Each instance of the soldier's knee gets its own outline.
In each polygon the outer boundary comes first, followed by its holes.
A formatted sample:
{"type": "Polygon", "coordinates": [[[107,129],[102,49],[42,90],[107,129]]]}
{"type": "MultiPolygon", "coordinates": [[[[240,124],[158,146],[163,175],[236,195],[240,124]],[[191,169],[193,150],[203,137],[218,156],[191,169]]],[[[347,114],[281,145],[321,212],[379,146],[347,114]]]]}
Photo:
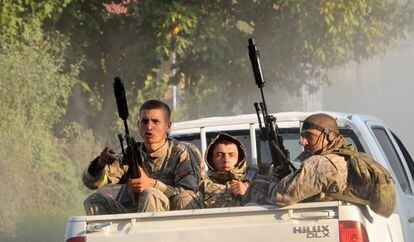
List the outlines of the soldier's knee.
{"type": "Polygon", "coordinates": [[[91,206],[89,205],[99,203],[106,199],[105,196],[99,193],[93,193],[89,195],[84,201],[84,206],[85,208],[91,206]]]}
{"type": "Polygon", "coordinates": [[[104,197],[106,196],[102,194],[97,192],[90,195],[84,200],[84,207],[86,215],[94,215],[98,214],[98,208],[102,206],[102,204],[107,203],[107,197],[104,197]]]}
{"type": "Polygon", "coordinates": [[[186,190],[184,190],[177,195],[172,198],[171,203],[171,209],[174,210],[194,209],[203,208],[203,202],[201,196],[197,193],[192,191],[186,190]]]}
{"type": "Polygon", "coordinates": [[[166,197],[164,193],[163,193],[157,189],[153,188],[148,188],[150,189],[147,189],[139,195],[139,203],[145,203],[156,204],[160,203],[161,204],[167,203],[168,205],[169,201],[167,197],[166,197]]]}
{"type": "Polygon", "coordinates": [[[162,192],[157,189],[153,188],[149,188],[147,189],[139,195],[139,201],[144,200],[148,202],[154,202],[160,199],[160,197],[165,196],[162,192]]]}
{"type": "Polygon", "coordinates": [[[157,189],[153,188],[148,188],[150,189],[147,189],[139,195],[138,205],[137,212],[145,212],[164,211],[168,211],[170,207],[169,200],[162,192],[157,189]]]}

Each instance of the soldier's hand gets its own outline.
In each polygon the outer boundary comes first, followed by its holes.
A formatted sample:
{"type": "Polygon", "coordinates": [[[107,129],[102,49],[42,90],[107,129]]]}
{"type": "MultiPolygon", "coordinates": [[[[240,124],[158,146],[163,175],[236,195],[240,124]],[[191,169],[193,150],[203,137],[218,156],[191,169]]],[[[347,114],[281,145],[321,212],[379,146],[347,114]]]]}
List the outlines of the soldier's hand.
{"type": "Polygon", "coordinates": [[[98,215],[99,210],[98,207],[99,206],[94,205],[90,207],[89,210],[86,210],[86,215],[90,216],[91,215],[98,215]]]}
{"type": "Polygon", "coordinates": [[[97,161],[96,169],[99,170],[103,169],[106,165],[110,165],[114,163],[114,162],[118,160],[116,152],[108,147],[105,147],[100,154],[98,162],[97,161]]]}
{"type": "Polygon", "coordinates": [[[243,196],[246,192],[250,184],[248,181],[246,181],[232,180],[230,184],[230,188],[231,188],[233,194],[237,196],[238,195],[239,195],[243,196]]]}
{"type": "Polygon", "coordinates": [[[117,157],[117,153],[113,150],[108,147],[105,147],[100,154],[100,161],[106,165],[110,165],[115,162],[118,158],[117,157]]]}
{"type": "Polygon", "coordinates": [[[276,183],[280,181],[285,175],[279,167],[274,167],[272,164],[269,170],[268,179],[271,182],[276,182],[276,183]]]}
{"type": "Polygon", "coordinates": [[[154,187],[156,183],[156,180],[149,177],[147,175],[144,170],[140,167],[139,169],[141,174],[141,177],[136,179],[129,179],[128,182],[128,190],[131,192],[136,192],[141,193],[145,191],[147,189],[151,187],[154,187]]]}

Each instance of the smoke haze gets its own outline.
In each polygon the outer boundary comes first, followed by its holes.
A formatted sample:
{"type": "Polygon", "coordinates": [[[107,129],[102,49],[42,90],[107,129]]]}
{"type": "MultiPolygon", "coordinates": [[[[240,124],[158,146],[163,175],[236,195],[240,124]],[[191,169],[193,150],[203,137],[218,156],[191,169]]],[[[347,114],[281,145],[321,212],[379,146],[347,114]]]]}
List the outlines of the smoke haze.
{"type": "Polygon", "coordinates": [[[383,55],[376,57],[369,61],[358,64],[351,64],[332,70],[329,74],[332,85],[322,89],[322,104],[324,110],[366,114],[374,116],[389,124],[395,133],[402,140],[412,157],[414,153],[414,132],[411,131],[414,115],[411,108],[414,103],[414,98],[413,94],[414,86],[412,79],[414,75],[414,40],[411,38],[407,40],[399,42],[395,48],[391,49],[383,55]]]}

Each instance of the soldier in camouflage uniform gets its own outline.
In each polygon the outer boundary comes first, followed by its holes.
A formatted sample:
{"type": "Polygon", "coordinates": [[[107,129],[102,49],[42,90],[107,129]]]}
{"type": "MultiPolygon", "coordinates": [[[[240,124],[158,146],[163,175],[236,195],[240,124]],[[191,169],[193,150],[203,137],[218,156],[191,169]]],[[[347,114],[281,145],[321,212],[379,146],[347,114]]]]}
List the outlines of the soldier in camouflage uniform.
{"type": "Polygon", "coordinates": [[[371,184],[362,183],[349,173],[349,163],[343,156],[337,155],[346,150],[354,150],[353,146],[347,143],[342,135],[340,135],[338,126],[334,118],[326,114],[315,114],[306,118],[302,126],[301,141],[304,150],[296,159],[297,162],[301,162],[301,167],[296,171],[281,179],[277,169],[271,165],[268,177],[269,181],[259,180],[254,181],[245,197],[251,204],[273,204],[281,206],[285,206],[299,202],[309,202],[337,200],[353,201],[357,203],[358,198],[369,200],[370,192],[373,188],[371,184]],[[348,191],[352,191],[354,199],[349,198],[348,191]]]}
{"type": "Polygon", "coordinates": [[[241,206],[243,203],[242,198],[257,173],[257,169],[253,166],[249,167],[246,174],[246,166],[247,158],[244,145],[236,138],[230,135],[223,133],[219,133],[213,140],[207,148],[205,157],[208,168],[207,177],[206,177],[203,185],[205,206],[208,208],[222,207],[241,206]]]}
{"type": "MultiPolygon", "coordinates": [[[[341,156],[332,153],[340,149],[351,148],[346,143],[344,138],[340,133],[335,119],[326,114],[315,114],[306,118],[303,124],[301,134],[301,143],[304,148],[304,152],[300,154],[297,160],[302,162],[301,168],[280,180],[278,177],[278,171],[272,166],[269,174],[270,186],[268,190],[268,201],[273,204],[284,206],[296,203],[302,201],[322,201],[335,200],[331,195],[336,194],[342,194],[345,190],[351,186],[348,180],[348,168],[347,161],[341,156]]],[[[369,186],[358,188],[360,195],[368,194],[369,186]]]]}
{"type": "Polygon", "coordinates": [[[195,146],[183,143],[167,137],[171,124],[170,117],[171,113],[167,104],[157,100],[149,100],[140,107],[140,118],[138,124],[140,134],[144,143],[133,148],[137,150],[143,161],[143,167],[140,167],[141,177],[137,179],[127,179],[128,165],[121,165],[117,155],[115,151],[107,147],[101,152],[100,156],[93,160],[84,171],[82,178],[84,185],[91,189],[110,190],[110,184],[125,184],[124,196],[118,196],[122,199],[116,200],[114,196],[101,191],[91,194],[84,202],[85,210],[87,215],[93,215],[134,212],[148,212],[200,208],[204,205],[198,190],[202,175],[200,164],[202,158],[198,150],[195,146]],[[132,198],[132,202],[128,201],[125,197],[132,198]]]}

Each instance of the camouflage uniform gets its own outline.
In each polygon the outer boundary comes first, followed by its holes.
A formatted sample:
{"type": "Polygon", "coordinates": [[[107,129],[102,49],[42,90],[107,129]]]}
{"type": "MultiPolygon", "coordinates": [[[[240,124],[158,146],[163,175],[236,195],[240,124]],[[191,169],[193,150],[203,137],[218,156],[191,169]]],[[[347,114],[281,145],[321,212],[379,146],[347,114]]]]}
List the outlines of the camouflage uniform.
{"type": "MultiPolygon", "coordinates": [[[[279,181],[275,180],[273,174],[275,172],[273,166],[268,176],[271,182],[268,193],[269,197],[269,202],[277,205],[284,206],[296,203],[300,201],[323,201],[334,200],[329,194],[341,194],[351,186],[351,180],[348,180],[348,162],[341,156],[331,153],[340,148],[351,148],[345,142],[343,137],[339,136],[334,142],[317,154],[312,155],[308,153],[304,152],[297,159],[302,162],[301,168],[279,181]]],[[[360,191],[361,197],[366,191],[367,187],[361,187],[360,191]]]]}
{"type": "Polygon", "coordinates": [[[251,184],[243,197],[244,205],[250,206],[251,205],[264,205],[269,204],[268,201],[268,194],[270,183],[269,181],[261,179],[255,179],[251,184]]]}
{"type": "Polygon", "coordinates": [[[221,132],[210,144],[207,149],[205,158],[208,168],[207,177],[206,177],[203,185],[205,206],[208,208],[223,207],[240,206],[243,204],[242,197],[236,196],[231,192],[230,183],[233,179],[238,180],[247,181],[251,184],[257,173],[257,168],[254,166],[249,167],[246,173],[246,162],[247,158],[245,149],[242,143],[237,138],[221,132]],[[235,166],[235,168],[228,172],[222,172],[216,171],[212,158],[214,147],[222,140],[226,140],[237,145],[239,154],[238,162],[235,166]]]}
{"type": "Polygon", "coordinates": [[[348,174],[347,163],[343,157],[336,155],[330,154],[324,156],[318,155],[314,155],[304,160],[300,169],[290,174],[277,183],[271,183],[269,193],[270,202],[275,203],[280,206],[284,206],[296,203],[300,201],[319,201],[334,200],[327,194],[342,192],[347,188],[347,178],[348,174]]]}
{"type": "Polygon", "coordinates": [[[270,167],[268,181],[262,180],[255,180],[251,185],[245,196],[248,202],[254,204],[272,204],[281,206],[285,206],[299,202],[309,202],[339,200],[332,198],[336,195],[346,193],[347,190],[351,190],[360,197],[365,198],[371,188],[365,184],[360,183],[348,175],[349,167],[349,162],[342,156],[332,154],[340,149],[353,149],[353,146],[347,144],[341,135],[336,140],[316,154],[313,155],[307,152],[303,152],[295,159],[302,164],[299,169],[280,180],[273,166],[270,167]]]}
{"type": "MultiPolygon", "coordinates": [[[[125,196],[121,196],[120,201],[115,200],[114,192],[113,194],[103,191],[99,191],[89,196],[84,203],[85,209],[87,214],[95,214],[91,208],[95,207],[99,208],[97,214],[104,214],[134,212],[165,211],[170,210],[199,208],[203,206],[202,200],[198,190],[201,182],[203,171],[199,164],[202,162],[202,158],[197,148],[193,145],[183,143],[173,139],[167,138],[166,143],[155,152],[148,154],[143,145],[135,147],[141,156],[143,163],[143,168],[149,177],[158,180],[153,188],[148,188],[144,192],[131,195],[135,201],[131,204],[125,197],[129,197],[125,189],[123,189],[125,196]],[[126,199],[125,203],[121,202],[126,199]]],[[[126,173],[129,170],[127,165],[120,166],[119,162],[115,162],[111,165],[108,165],[102,170],[93,176],[91,168],[93,164],[97,162],[99,158],[95,158],[85,170],[82,176],[82,180],[85,186],[91,189],[110,190],[109,184],[125,184],[127,180],[126,173]]]]}

